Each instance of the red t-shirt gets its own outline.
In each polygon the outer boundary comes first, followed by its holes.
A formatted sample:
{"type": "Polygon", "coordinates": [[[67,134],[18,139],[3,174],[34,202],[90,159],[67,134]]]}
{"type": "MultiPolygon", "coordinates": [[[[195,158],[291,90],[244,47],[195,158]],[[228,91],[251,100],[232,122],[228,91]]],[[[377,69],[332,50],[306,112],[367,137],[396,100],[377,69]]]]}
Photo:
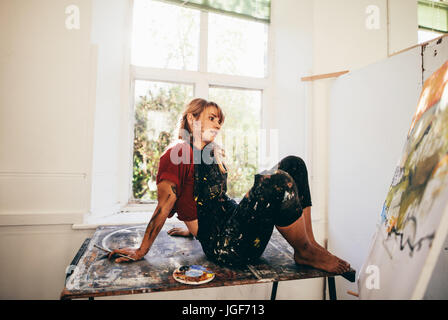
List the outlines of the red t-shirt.
{"type": "Polygon", "coordinates": [[[194,188],[194,170],[193,151],[191,146],[187,141],[179,140],[167,148],[160,158],[158,171],[156,179],[156,184],[163,180],[168,180],[176,184],[177,190],[177,199],[174,206],[169,215],[170,218],[177,212],[179,220],[186,221],[191,221],[197,219],[197,209],[193,194],[194,188]]]}

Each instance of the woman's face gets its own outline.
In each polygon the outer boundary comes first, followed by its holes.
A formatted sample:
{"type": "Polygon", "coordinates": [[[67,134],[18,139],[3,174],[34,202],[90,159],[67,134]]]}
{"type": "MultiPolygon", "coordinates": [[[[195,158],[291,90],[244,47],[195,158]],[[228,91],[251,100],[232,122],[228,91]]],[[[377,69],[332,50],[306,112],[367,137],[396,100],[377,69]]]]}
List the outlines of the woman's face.
{"type": "Polygon", "coordinates": [[[222,123],[218,115],[218,110],[215,106],[210,106],[205,109],[200,115],[198,120],[194,121],[192,128],[194,132],[195,140],[199,137],[199,125],[200,127],[200,134],[203,145],[205,145],[213,141],[219,132],[222,123]]]}

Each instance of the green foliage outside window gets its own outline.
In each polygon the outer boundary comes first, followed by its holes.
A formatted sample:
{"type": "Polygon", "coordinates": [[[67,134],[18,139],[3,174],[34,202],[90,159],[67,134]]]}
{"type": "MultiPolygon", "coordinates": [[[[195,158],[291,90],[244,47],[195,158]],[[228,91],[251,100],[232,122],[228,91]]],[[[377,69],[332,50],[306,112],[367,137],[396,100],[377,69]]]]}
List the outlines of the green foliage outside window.
{"type": "MultiPolygon", "coordinates": [[[[133,196],[135,200],[148,201],[157,200],[157,191],[155,183],[160,156],[166,148],[177,136],[178,121],[185,106],[192,98],[192,87],[184,85],[160,85],[160,83],[152,83],[146,93],[136,98],[135,117],[133,167],[133,196]],[[153,130],[157,126],[163,129],[153,130]]],[[[227,194],[232,198],[242,198],[253,184],[254,176],[257,171],[258,139],[259,120],[260,92],[249,90],[240,90],[212,88],[210,100],[217,102],[221,106],[227,118],[216,141],[226,149],[226,157],[225,162],[228,168],[228,189],[227,194]]],[[[144,80],[139,83],[149,83],[144,80]]]]}
{"type": "Polygon", "coordinates": [[[145,201],[157,199],[157,192],[155,183],[160,156],[172,140],[177,138],[177,130],[178,119],[186,103],[191,97],[192,89],[181,85],[172,85],[168,87],[155,88],[149,89],[145,96],[140,96],[136,102],[135,113],[134,140],[133,167],[133,178],[132,182],[134,199],[145,201]],[[155,123],[156,119],[151,119],[151,115],[156,115],[161,114],[165,115],[163,125],[165,129],[151,135],[151,123],[155,123]]]}

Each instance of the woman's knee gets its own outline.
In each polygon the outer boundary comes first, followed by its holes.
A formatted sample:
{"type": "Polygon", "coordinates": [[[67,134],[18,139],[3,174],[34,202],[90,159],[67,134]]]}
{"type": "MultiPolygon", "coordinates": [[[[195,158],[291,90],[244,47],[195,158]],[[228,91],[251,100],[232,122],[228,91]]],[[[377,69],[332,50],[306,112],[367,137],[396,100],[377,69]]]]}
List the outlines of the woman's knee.
{"type": "Polygon", "coordinates": [[[283,182],[278,185],[278,201],[279,209],[275,213],[274,220],[274,224],[278,226],[285,226],[289,225],[295,221],[301,216],[302,212],[297,186],[294,180],[288,172],[279,169],[277,174],[282,178],[279,180],[283,182]]]}
{"type": "Polygon", "coordinates": [[[257,197],[257,200],[262,200],[259,206],[261,208],[267,208],[269,205],[269,214],[274,224],[275,225],[284,226],[288,225],[300,217],[301,213],[301,208],[298,189],[293,177],[287,172],[281,169],[277,169],[268,175],[256,175],[256,183],[253,189],[251,189],[252,194],[257,197]]]}
{"type": "Polygon", "coordinates": [[[299,157],[290,155],[282,159],[282,160],[279,164],[279,168],[286,171],[293,177],[299,192],[299,196],[301,203],[304,208],[311,206],[311,198],[309,185],[307,168],[305,162],[299,157]]]}
{"type": "Polygon", "coordinates": [[[273,171],[268,174],[256,174],[255,177],[254,185],[257,189],[260,188],[267,192],[272,193],[282,194],[286,191],[293,190],[296,188],[294,178],[287,172],[281,169],[276,169],[278,170],[273,171]]]}
{"type": "Polygon", "coordinates": [[[307,169],[306,165],[303,159],[297,156],[291,155],[285,157],[281,160],[279,164],[279,168],[283,170],[288,171],[288,169],[293,168],[304,170],[306,171],[307,169]]]}
{"type": "Polygon", "coordinates": [[[297,194],[297,187],[293,177],[286,171],[285,171],[281,169],[277,169],[273,175],[271,177],[271,183],[270,185],[272,189],[279,197],[283,199],[285,193],[286,194],[297,194]]]}

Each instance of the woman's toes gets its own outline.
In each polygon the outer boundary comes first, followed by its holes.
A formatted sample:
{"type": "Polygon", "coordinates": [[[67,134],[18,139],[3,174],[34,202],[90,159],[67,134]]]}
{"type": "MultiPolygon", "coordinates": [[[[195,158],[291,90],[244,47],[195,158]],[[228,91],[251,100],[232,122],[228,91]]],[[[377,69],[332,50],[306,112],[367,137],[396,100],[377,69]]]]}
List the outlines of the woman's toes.
{"type": "Polygon", "coordinates": [[[343,260],[342,262],[339,258],[337,265],[338,274],[339,273],[340,273],[344,272],[345,268],[345,266],[343,262],[343,260]]]}

